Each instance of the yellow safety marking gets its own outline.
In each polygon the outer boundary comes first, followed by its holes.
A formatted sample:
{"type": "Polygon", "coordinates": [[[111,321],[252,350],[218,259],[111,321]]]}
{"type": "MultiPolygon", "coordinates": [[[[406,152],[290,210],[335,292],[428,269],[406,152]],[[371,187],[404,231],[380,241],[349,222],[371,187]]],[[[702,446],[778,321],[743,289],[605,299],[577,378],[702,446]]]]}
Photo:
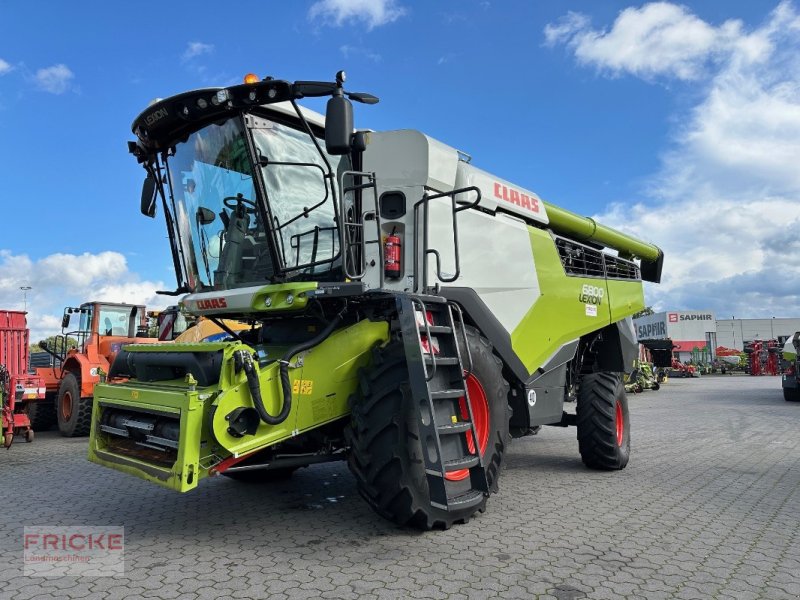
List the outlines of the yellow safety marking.
{"type": "Polygon", "coordinates": [[[294,394],[305,395],[311,395],[313,392],[313,380],[306,380],[298,379],[293,382],[292,390],[294,394]]]}

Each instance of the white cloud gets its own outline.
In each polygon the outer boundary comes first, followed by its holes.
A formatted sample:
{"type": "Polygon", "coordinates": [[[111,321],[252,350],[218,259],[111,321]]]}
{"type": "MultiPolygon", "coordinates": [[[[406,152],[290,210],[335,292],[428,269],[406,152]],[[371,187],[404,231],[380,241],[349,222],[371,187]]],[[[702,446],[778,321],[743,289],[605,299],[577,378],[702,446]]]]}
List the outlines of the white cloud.
{"type": "Polygon", "coordinates": [[[648,287],[648,299],[662,309],[715,309],[720,315],[755,316],[796,316],[800,309],[800,167],[800,19],[792,3],[782,1],[761,26],[748,33],[740,31],[738,40],[731,40],[726,56],[720,55],[715,69],[693,86],[702,98],[686,115],[677,115],[676,122],[684,123],[674,133],[672,144],[663,156],[662,169],[650,178],[644,202],[616,204],[597,217],[601,222],[656,242],[665,252],[663,284],[648,287]]]}
{"type": "Polygon", "coordinates": [[[38,87],[44,91],[54,94],[62,94],[70,89],[74,78],[73,72],[64,64],[58,64],[37,70],[34,76],[34,79],[38,87]]]}
{"type": "Polygon", "coordinates": [[[24,304],[22,286],[31,286],[31,290],[27,291],[28,324],[31,330],[31,340],[35,341],[60,332],[60,321],[64,306],[76,306],[85,301],[103,301],[142,304],[154,309],[162,308],[175,300],[170,298],[156,295],[155,290],[164,288],[166,284],[161,281],[142,280],[134,273],[129,270],[124,256],[115,252],[87,253],[76,255],[59,253],[35,260],[24,254],[18,255],[6,250],[0,250],[0,306],[7,309],[22,310],[24,304]]]}
{"type": "Polygon", "coordinates": [[[581,64],[594,66],[602,71],[614,74],[628,73],[646,78],[659,75],[670,76],[683,80],[694,80],[702,76],[709,64],[727,56],[733,51],[738,51],[742,57],[752,61],[760,60],[771,49],[759,35],[752,37],[742,34],[742,21],[728,20],[717,27],[705,22],[693,14],[685,7],[665,2],[655,2],[636,8],[627,8],[620,13],[610,30],[591,29],[589,18],[581,13],[570,12],[555,24],[548,24],[544,31],[546,45],[552,46],[561,43],[571,49],[581,64]]]}
{"type": "Polygon", "coordinates": [[[6,61],[1,58],[0,59],[0,76],[4,75],[12,71],[13,67],[6,61]]]}
{"type": "Polygon", "coordinates": [[[349,21],[360,21],[364,22],[368,30],[390,23],[407,14],[406,8],[399,6],[395,0],[318,0],[309,9],[309,19],[313,20],[320,19],[324,22],[338,27],[349,21]]]}
{"type": "Polygon", "coordinates": [[[186,49],[181,57],[183,62],[186,62],[196,57],[212,53],[214,49],[214,45],[196,41],[194,42],[189,42],[186,49]]]}
{"type": "Polygon", "coordinates": [[[383,56],[367,48],[358,46],[346,45],[340,46],[340,51],[346,59],[353,57],[361,57],[376,63],[381,62],[383,56]]]}

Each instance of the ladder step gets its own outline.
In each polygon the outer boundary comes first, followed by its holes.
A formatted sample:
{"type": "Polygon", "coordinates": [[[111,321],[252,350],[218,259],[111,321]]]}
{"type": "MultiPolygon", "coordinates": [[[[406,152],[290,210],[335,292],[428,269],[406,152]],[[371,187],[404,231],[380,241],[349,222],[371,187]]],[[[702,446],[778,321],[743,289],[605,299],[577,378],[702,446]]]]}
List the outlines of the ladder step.
{"type": "Polygon", "coordinates": [[[464,422],[459,422],[441,426],[440,425],[437,429],[440,435],[455,434],[464,433],[471,430],[472,423],[468,421],[464,422]]]}
{"type": "MultiPolygon", "coordinates": [[[[459,365],[459,360],[455,357],[442,357],[436,356],[436,362],[437,366],[459,365]]],[[[432,364],[433,360],[429,354],[424,354],[424,359],[427,364],[432,364]]]]}
{"type": "Polygon", "coordinates": [[[422,333],[426,333],[428,330],[432,334],[452,334],[452,328],[446,326],[428,325],[427,330],[424,325],[420,325],[419,329],[422,333]]]}
{"type": "Polygon", "coordinates": [[[465,395],[465,389],[447,389],[445,390],[430,391],[431,398],[434,400],[447,399],[455,399],[460,398],[465,395]]]}
{"type": "Polygon", "coordinates": [[[465,457],[444,462],[443,465],[445,472],[449,472],[472,468],[480,464],[479,456],[475,455],[470,455],[465,457]]]}
{"type": "Polygon", "coordinates": [[[448,510],[458,510],[466,508],[470,508],[480,504],[484,497],[484,493],[479,490],[471,490],[463,494],[453,497],[448,498],[447,505],[448,510]]]}

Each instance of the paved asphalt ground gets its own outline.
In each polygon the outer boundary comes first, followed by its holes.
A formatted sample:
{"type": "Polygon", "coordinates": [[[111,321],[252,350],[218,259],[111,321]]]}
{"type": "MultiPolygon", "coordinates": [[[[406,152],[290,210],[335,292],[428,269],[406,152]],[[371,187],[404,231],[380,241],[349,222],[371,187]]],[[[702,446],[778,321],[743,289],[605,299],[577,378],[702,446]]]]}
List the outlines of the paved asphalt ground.
{"type": "Polygon", "coordinates": [[[778,377],[708,377],[693,380],[673,379],[658,392],[631,395],[632,457],[628,469],[614,473],[592,472],[581,466],[574,429],[545,428],[538,436],[517,440],[511,446],[498,494],[491,498],[487,512],[465,525],[429,533],[401,530],[377,517],[358,496],[345,464],[323,465],[299,471],[291,481],[267,487],[236,483],[223,478],[207,481],[193,492],[182,496],[86,462],[86,439],[62,439],[52,432],[39,435],[33,444],[19,443],[0,453],[0,598],[212,598],[490,598],[793,598],[800,598],[800,405],[783,401],[778,377]],[[22,576],[22,527],[26,525],[113,525],[125,527],[125,574],[119,578],[38,578],[22,576]]]}

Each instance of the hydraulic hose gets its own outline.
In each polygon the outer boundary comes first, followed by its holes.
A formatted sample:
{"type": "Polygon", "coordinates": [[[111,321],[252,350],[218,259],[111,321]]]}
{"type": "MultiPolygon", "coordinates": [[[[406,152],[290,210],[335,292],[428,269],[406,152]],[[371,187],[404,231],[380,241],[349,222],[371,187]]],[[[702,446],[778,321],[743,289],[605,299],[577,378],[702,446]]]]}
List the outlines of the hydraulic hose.
{"type": "Polygon", "coordinates": [[[247,377],[248,387],[256,409],[262,421],[270,425],[277,425],[285,421],[290,412],[292,403],[292,391],[288,371],[289,364],[292,357],[321,343],[327,338],[342,321],[345,310],[343,310],[333,318],[319,334],[310,340],[297,345],[289,349],[278,362],[280,363],[280,379],[283,396],[283,404],[280,413],[273,416],[266,409],[263,403],[258,377],[250,354],[241,350],[241,356],[242,366],[247,377]]]}

